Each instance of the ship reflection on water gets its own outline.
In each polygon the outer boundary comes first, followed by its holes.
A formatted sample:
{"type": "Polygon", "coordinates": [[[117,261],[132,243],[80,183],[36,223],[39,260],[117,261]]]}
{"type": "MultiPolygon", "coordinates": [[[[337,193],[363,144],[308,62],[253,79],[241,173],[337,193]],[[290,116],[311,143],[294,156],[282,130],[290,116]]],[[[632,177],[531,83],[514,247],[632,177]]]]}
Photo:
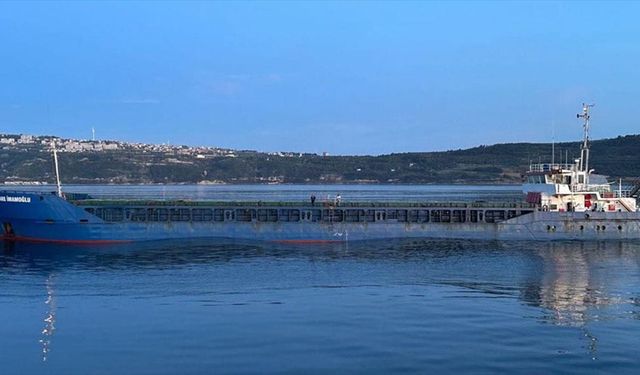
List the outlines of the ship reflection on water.
{"type": "Polygon", "coordinates": [[[553,246],[549,249],[538,251],[538,255],[542,258],[544,271],[541,277],[541,282],[535,302],[546,309],[552,314],[547,319],[553,323],[559,325],[583,327],[589,320],[598,318],[589,316],[591,310],[622,302],[621,297],[608,294],[608,285],[615,282],[615,274],[602,275],[598,273],[598,264],[597,253],[590,254],[583,250],[569,249],[553,246]]]}
{"type": "Polygon", "coordinates": [[[51,341],[56,329],[55,325],[56,321],[56,308],[57,310],[54,283],[54,276],[50,274],[45,283],[47,297],[45,301],[46,309],[46,314],[44,320],[44,327],[41,333],[42,337],[39,342],[42,344],[42,360],[46,361],[51,350],[51,341]]]}
{"type": "MultiPolygon", "coordinates": [[[[117,308],[125,308],[127,302],[118,302],[118,292],[124,301],[150,301],[150,306],[155,304],[154,299],[183,298],[180,308],[193,307],[192,315],[205,319],[215,319],[215,315],[204,311],[205,305],[190,302],[189,295],[195,295],[193,301],[203,301],[203,295],[213,294],[218,307],[231,295],[252,294],[252,298],[235,305],[251,306],[257,292],[264,299],[281,299],[285,304],[311,304],[313,313],[320,316],[327,307],[303,295],[316,295],[319,286],[339,287],[339,293],[354,293],[354,299],[363,298],[361,288],[377,288],[374,294],[399,294],[408,285],[414,295],[435,295],[429,291],[435,288],[459,297],[495,303],[495,296],[500,297],[505,310],[512,309],[514,301],[522,323],[573,330],[580,333],[581,345],[592,359],[597,359],[602,333],[592,327],[602,322],[621,322],[634,329],[639,318],[640,242],[593,243],[571,242],[493,242],[412,240],[302,246],[261,243],[213,243],[209,241],[164,242],[93,248],[17,244],[0,255],[0,281],[9,291],[0,296],[0,314],[11,303],[20,303],[20,299],[12,300],[10,296],[24,292],[19,288],[12,294],[11,287],[32,279],[28,292],[44,297],[44,323],[39,336],[43,361],[49,361],[70,344],[64,330],[75,330],[72,301],[80,302],[87,313],[105,307],[100,298],[112,298],[117,308]],[[56,339],[66,343],[51,351],[56,339]],[[55,325],[58,318],[65,323],[64,328],[55,325]]],[[[442,320],[442,325],[455,324],[447,315],[447,311],[460,306],[446,306],[452,299],[440,298],[442,310],[430,311],[432,320],[442,320]]],[[[439,306],[432,301],[413,301],[408,310],[416,309],[416,315],[425,306],[439,306]]],[[[492,329],[500,329],[500,318],[496,316],[492,329]]]]}
{"type": "Polygon", "coordinates": [[[633,306],[637,297],[633,295],[633,291],[624,288],[624,283],[630,283],[625,278],[632,274],[637,276],[639,268],[639,255],[640,247],[636,244],[620,242],[616,243],[550,243],[536,251],[536,255],[542,260],[542,269],[539,284],[525,289],[523,299],[528,303],[543,308],[546,313],[541,320],[559,326],[580,328],[587,343],[586,347],[596,360],[598,339],[590,328],[590,323],[605,319],[634,318],[635,314],[625,311],[619,312],[619,307],[626,305],[633,306]]]}

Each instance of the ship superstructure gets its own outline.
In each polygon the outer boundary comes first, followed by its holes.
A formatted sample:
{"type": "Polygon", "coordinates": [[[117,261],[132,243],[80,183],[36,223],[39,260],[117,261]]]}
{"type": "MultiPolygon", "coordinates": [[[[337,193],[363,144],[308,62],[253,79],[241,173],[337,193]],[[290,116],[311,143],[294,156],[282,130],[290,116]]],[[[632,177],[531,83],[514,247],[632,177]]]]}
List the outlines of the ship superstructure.
{"type": "Polygon", "coordinates": [[[580,157],[571,164],[567,163],[540,163],[531,165],[525,176],[526,180],[523,185],[523,191],[526,195],[527,202],[538,204],[543,211],[562,212],[637,212],[637,199],[625,195],[620,187],[617,191],[613,189],[605,176],[593,173],[594,169],[589,169],[590,142],[589,138],[590,124],[590,109],[593,105],[583,104],[583,112],[576,117],[583,119],[584,138],[581,147],[580,157]]]}

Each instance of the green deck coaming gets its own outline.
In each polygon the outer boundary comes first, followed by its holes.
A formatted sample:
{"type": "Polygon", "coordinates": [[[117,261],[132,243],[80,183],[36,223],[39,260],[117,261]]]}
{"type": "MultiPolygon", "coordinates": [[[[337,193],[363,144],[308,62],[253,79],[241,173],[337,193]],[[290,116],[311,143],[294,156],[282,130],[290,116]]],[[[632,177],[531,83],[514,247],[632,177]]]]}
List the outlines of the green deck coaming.
{"type": "Polygon", "coordinates": [[[523,202],[343,202],[338,206],[321,202],[314,205],[305,201],[201,201],[179,200],[133,200],[103,199],[91,199],[87,200],[76,200],[70,202],[79,206],[97,206],[152,207],[178,207],[182,206],[197,207],[272,207],[291,207],[313,209],[333,209],[356,208],[496,208],[507,209],[511,208],[522,209],[536,209],[536,205],[523,202]]]}

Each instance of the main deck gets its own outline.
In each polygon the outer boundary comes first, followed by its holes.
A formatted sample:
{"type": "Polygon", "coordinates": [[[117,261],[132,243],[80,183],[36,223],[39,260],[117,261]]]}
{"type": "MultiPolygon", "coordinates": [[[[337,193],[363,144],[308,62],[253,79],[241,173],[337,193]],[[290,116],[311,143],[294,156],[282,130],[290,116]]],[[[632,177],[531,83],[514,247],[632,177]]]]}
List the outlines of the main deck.
{"type": "Polygon", "coordinates": [[[76,205],[107,222],[237,222],[241,223],[254,222],[284,222],[369,223],[374,222],[387,223],[495,223],[530,213],[538,208],[535,204],[515,202],[346,202],[338,205],[326,202],[313,204],[309,202],[281,201],[276,202],[270,201],[237,202],[233,201],[193,201],[177,200],[163,201],[85,199],[70,201],[76,205]]]}

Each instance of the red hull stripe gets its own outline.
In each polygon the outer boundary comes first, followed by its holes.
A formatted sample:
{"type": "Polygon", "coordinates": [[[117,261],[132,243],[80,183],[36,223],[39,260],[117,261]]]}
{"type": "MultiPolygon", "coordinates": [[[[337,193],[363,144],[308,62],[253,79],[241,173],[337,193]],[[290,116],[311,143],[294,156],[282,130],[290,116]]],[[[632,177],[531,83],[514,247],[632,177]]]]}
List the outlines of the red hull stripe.
{"type": "Polygon", "coordinates": [[[82,245],[88,245],[111,244],[124,243],[133,242],[130,240],[74,240],[52,239],[35,238],[31,237],[13,236],[9,237],[7,236],[3,236],[3,240],[17,241],[24,242],[47,243],[67,244],[82,245]]]}

